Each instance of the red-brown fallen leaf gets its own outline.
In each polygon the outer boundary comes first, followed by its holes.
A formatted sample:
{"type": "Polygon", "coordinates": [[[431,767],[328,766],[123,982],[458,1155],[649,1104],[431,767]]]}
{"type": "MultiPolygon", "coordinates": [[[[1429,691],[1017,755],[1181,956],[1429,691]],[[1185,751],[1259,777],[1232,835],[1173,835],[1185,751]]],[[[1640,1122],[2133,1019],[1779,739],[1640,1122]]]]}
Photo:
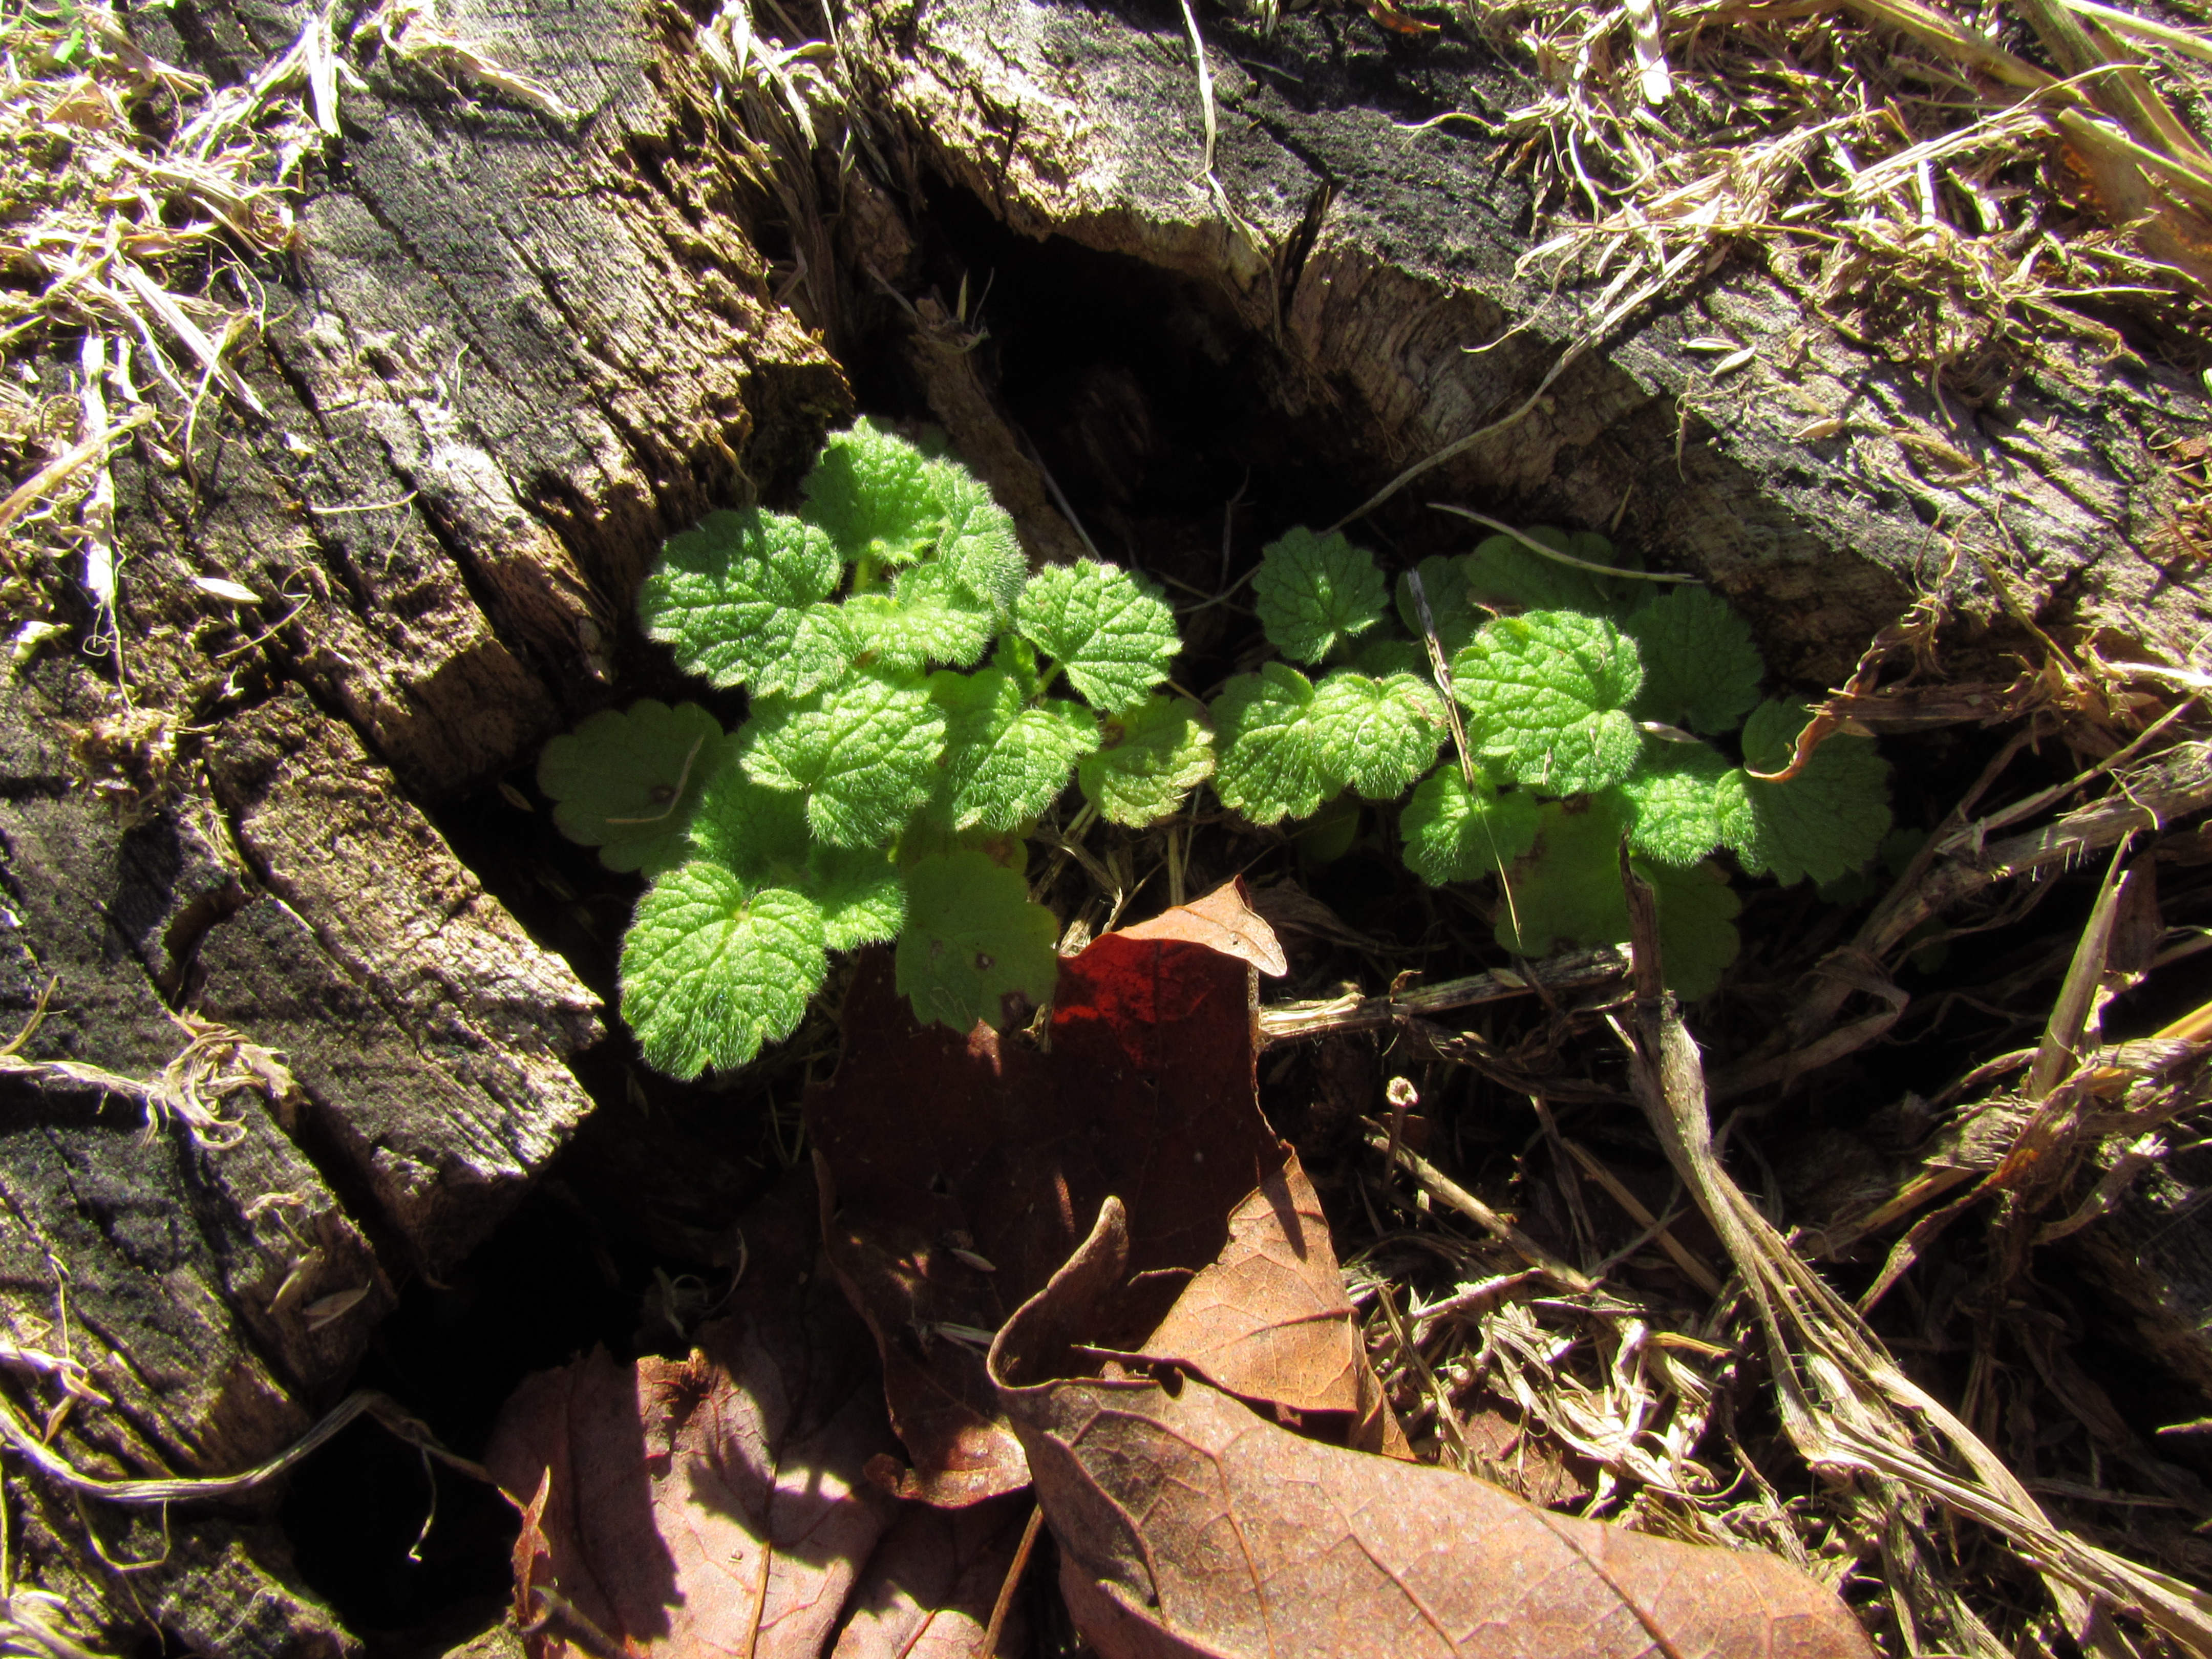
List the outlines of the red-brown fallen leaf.
{"type": "Polygon", "coordinates": [[[1472,1655],[1565,1659],[1873,1659],[1874,1648],[1833,1593],[1773,1556],[1678,1543],[1546,1513],[1468,1475],[1352,1452],[1292,1434],[1195,1377],[1100,1380],[1057,1376],[1126,1271],[1125,1219],[1109,1201],[1084,1247],[1000,1334],[991,1362],[1061,1553],[1061,1589],[1079,1626],[1106,1659],[1221,1659],[1312,1654],[1352,1659],[1472,1655]]]}
{"type": "Polygon", "coordinates": [[[528,1499],[515,1553],[518,1620],[529,1627],[531,1659],[576,1659],[611,1651],[659,1659],[714,1659],[737,1654],[814,1658],[831,1650],[848,1659],[920,1651],[972,1652],[1023,1523],[1023,1514],[910,1519],[862,1474],[869,1459],[896,1446],[884,1410],[870,1336],[818,1260],[817,1199],[804,1172],[744,1218],[750,1263],[729,1316],[702,1328],[691,1358],[617,1366],[604,1352],[526,1380],[505,1407],[484,1462],[510,1497],[528,1499]]]}
{"type": "Polygon", "coordinates": [[[1200,944],[1243,960],[1268,977],[1283,977],[1290,971],[1287,958],[1274,930],[1253,906],[1252,894],[1240,875],[1203,897],[1120,931],[1124,938],[1139,939],[1180,939],[1200,944]]]}
{"type": "Polygon", "coordinates": [[[1246,1400],[1261,1401],[1300,1414],[1337,1413],[1346,1416],[1344,1443],[1409,1458],[1412,1454],[1366,1359],[1356,1315],[1344,1286],[1318,1197],[1294,1154],[1231,1213],[1229,1240],[1218,1258],[1195,1275],[1142,1346],[1144,1358],[1177,1364],[1246,1400]]]}
{"type": "MultiPolygon", "coordinates": [[[[954,1510],[914,1504],[902,1505],[897,1522],[878,1545],[862,1579],[848,1601],[848,1618],[831,1659],[977,1659],[990,1613],[1012,1562],[1033,1502],[1022,1493],[954,1510]]],[[[1025,1651],[1026,1636],[1017,1601],[1001,1632],[997,1659],[1025,1651]]]]}
{"type": "MultiPolygon", "coordinates": [[[[981,1027],[967,1037],[915,1024],[882,955],[863,959],[844,1010],[847,1051],[833,1079],[809,1093],[806,1126],[822,1176],[830,1257],[878,1338],[892,1419],[914,1463],[911,1474],[880,1473],[903,1494],[955,1505],[1012,1491],[1028,1480],[1018,1443],[1000,1412],[975,1334],[987,1337],[1063,1262],[1109,1194],[1128,1206],[1132,1276],[1103,1345],[1136,1350],[1192,1276],[1222,1255],[1231,1210],[1282,1168],[1287,1153],[1259,1113],[1253,1077],[1252,973],[1247,964],[1198,945],[1115,933],[1063,964],[1046,1050],[981,1027]]],[[[1388,1419],[1357,1387],[1329,1399],[1378,1445],[1388,1419]]],[[[1309,1248],[1307,1267],[1331,1282],[1300,1305],[1342,1300],[1333,1257],[1309,1248]]],[[[1318,1364],[1340,1382],[1340,1346],[1316,1332],[1318,1364]]],[[[1231,1367],[1221,1380],[1248,1397],[1267,1398],[1266,1387],[1231,1367]]],[[[1302,1399],[1328,1390],[1301,1384],[1302,1399]]]]}

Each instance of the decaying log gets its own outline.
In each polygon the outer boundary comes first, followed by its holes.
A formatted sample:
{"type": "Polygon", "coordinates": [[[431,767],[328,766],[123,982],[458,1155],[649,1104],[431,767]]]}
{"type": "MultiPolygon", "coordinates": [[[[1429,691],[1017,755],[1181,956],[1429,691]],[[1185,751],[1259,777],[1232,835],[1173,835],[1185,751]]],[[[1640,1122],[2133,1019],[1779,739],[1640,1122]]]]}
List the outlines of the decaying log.
{"type": "MultiPolygon", "coordinates": [[[[1233,224],[1206,182],[1207,127],[1190,40],[1176,9],[1023,0],[932,0],[855,9],[841,40],[874,110],[886,115],[911,190],[968,191],[1011,230],[1125,258],[1162,280],[1162,324],[1267,343],[1247,359],[1255,393],[1282,422],[1317,422],[1342,441],[1343,512],[1392,475],[1521,407],[1570,343],[1591,300],[1558,294],[1546,270],[1520,270],[1534,207],[1506,141],[1480,131],[1529,92],[1475,49],[1445,40],[1414,49],[1319,10],[1285,14],[1271,37],[1235,11],[1201,15],[1215,110],[1213,163],[1233,224]],[[1454,109],[1481,118],[1421,126],[1454,109]]],[[[2174,664],[2191,661],[2209,608],[2178,547],[2159,552],[2180,497],[2160,449],[2206,416],[2203,389],[2127,355],[2105,362],[2049,341],[2050,362],[1982,407],[1933,392],[1925,368],[1850,344],[1809,308],[1792,270],[1765,270],[1747,251],[1626,326],[1552,384],[1528,414],[1412,485],[1389,528],[1418,535],[1417,501],[1458,499],[1510,518],[1620,531],[1653,567],[1703,574],[1753,619],[1771,666],[1805,680],[1834,682],[1869,636],[1941,576],[1952,533],[2002,568],[2017,600],[2046,622],[2103,625],[2174,664]],[[1722,380],[1684,342],[1699,337],[1738,339],[1757,355],[1722,380]]],[[[1966,558],[1946,592],[1968,623],[1999,619],[2004,604],[1966,558]]]]}
{"type": "Polygon", "coordinates": [[[597,1003],[564,964],[536,946],[459,863],[349,730],[295,694],[264,703],[229,720],[212,743],[207,769],[258,891],[210,934],[197,959],[200,1007],[283,1048],[313,1102],[308,1115],[377,1200],[380,1216],[416,1261],[436,1274],[479,1240],[556,1152],[592,1105],[560,1058],[598,1037],[597,1003]]]}
{"type": "MultiPolygon", "coordinates": [[[[296,258],[257,273],[267,329],[240,362],[266,416],[208,404],[190,428],[118,452],[121,690],[72,660],[42,663],[0,705],[0,840],[9,879],[0,1013],[20,1024],[52,982],[50,1010],[20,1057],[154,1079],[189,1041],[169,1010],[220,1023],[289,1066],[296,1094],[223,1093],[207,1136],[172,1121],[143,1140],[139,1111],[58,1073],[0,1078],[0,1331],[28,1354],[71,1357],[100,1399],[73,1403],[54,1445],[88,1474],[226,1474],[268,1457],[330,1405],[406,1273],[448,1267],[506,1213],[592,1105],[562,1060],[600,1032],[598,1001],[481,889],[419,808],[529,763],[544,737],[615,695],[618,632],[647,561],[668,532],[795,467],[851,402],[837,366],[772,298],[735,203],[737,163],[712,137],[688,18],[607,3],[558,12],[441,9],[441,24],[553,89],[566,119],[369,50],[343,100],[344,140],[302,204],[296,258]],[[244,583],[264,601],[245,608],[193,585],[195,576],[244,583]]],[[[253,1513],[178,1510],[167,1518],[70,1498],[8,1465],[17,1580],[64,1595],[85,1637],[128,1649],[157,1627],[189,1649],[247,1659],[349,1654],[359,1644],[295,1584],[276,1532],[253,1513]]],[[[243,2],[138,16],[149,48],[228,84],[247,78],[322,16],[315,7],[243,2]]],[[[35,1425],[63,1396],[36,1358],[0,1368],[0,1390],[35,1425]]]]}
{"type": "MultiPolygon", "coordinates": [[[[178,1120],[147,1125],[136,1105],[68,1078],[19,1070],[0,1079],[0,1340],[29,1354],[73,1360],[99,1399],[76,1400],[56,1445],[88,1474],[226,1473],[250,1466],[307,1429],[318,1393],[346,1376],[392,1297],[392,1282],[362,1228],[286,1128],[294,1102],[251,1087],[210,1100],[226,1127],[202,1136],[178,1120]]],[[[11,1060],[83,1062],[133,1079],[157,1076],[187,1044],[156,988],[210,912],[202,901],[234,878],[207,818],[165,815],[132,825],[74,783],[71,728],[100,718],[105,696],[80,668],[64,664],[0,691],[0,841],[9,921],[0,946],[0,1005],[18,1027],[44,1002],[47,1012],[11,1060]]],[[[232,1652],[338,1653],[351,1646],[325,1614],[283,1588],[265,1566],[274,1540],[213,1518],[174,1522],[163,1568],[126,1577],[102,1567],[67,1496],[21,1474],[11,1462],[7,1490],[31,1579],[81,1609],[106,1609],[101,1636],[130,1641],[150,1619],[211,1638],[256,1605],[298,1605],[285,1644],[232,1652]]],[[[158,1523],[101,1511],[100,1547],[125,1560],[163,1554],[158,1523]]],[[[17,1362],[3,1368],[14,1401],[35,1423],[65,1399],[55,1374],[17,1362]]]]}

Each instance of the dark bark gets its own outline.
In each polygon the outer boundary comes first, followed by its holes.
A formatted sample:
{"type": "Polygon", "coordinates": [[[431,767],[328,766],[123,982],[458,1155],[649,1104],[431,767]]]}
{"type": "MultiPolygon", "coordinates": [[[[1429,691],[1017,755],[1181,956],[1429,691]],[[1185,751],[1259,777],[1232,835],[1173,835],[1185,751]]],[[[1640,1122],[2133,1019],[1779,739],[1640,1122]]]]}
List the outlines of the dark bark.
{"type": "MultiPolygon", "coordinates": [[[[1408,130],[1448,109],[1494,118],[1529,91],[1471,47],[1395,46],[1361,22],[1318,11],[1286,18],[1272,44],[1229,15],[1203,15],[1218,117],[1217,173],[1252,238],[1225,221],[1205,183],[1202,105],[1188,37],[1174,6],[1088,7],[1048,0],[936,0],[859,9],[843,40],[915,183],[948,178],[1024,238],[1060,237],[1179,279],[1186,318],[1268,343],[1252,389],[1281,422],[1321,424],[1342,443],[1340,512],[1395,474],[1520,405],[1567,344],[1590,299],[1555,294],[1541,271],[1517,275],[1533,208],[1508,146],[1466,123],[1408,130]]],[[[2175,663],[2191,661],[2208,609],[2172,517],[2181,499],[2160,448],[2205,418],[2202,388],[2130,355],[2106,361],[2052,338],[2047,363],[1978,410],[1955,386],[1940,405],[1910,341],[1867,322],[1868,343],[1855,344],[1810,308],[1791,269],[1768,270],[1748,248],[1566,371],[1530,415],[1420,480],[1382,524],[1405,537],[1427,537],[1411,503],[1447,497],[1512,519],[1621,529],[1654,568],[1698,572],[1754,619],[1771,666],[1805,680],[1834,682],[1872,635],[1942,574],[1952,534],[2002,568],[2017,599],[2048,623],[2106,627],[2175,663]],[[1750,364],[1719,380],[1685,340],[1729,337],[1759,349],[1750,364]],[[1985,476],[1961,482],[1942,449],[1968,456],[1985,476]],[[1832,436],[1802,441],[1794,434],[1830,416],[1844,423],[1832,436]]],[[[1964,621],[1952,643],[2002,621],[2003,604],[1967,557],[1945,590],[1964,621]]]]}
{"type": "MultiPolygon", "coordinates": [[[[709,132],[686,19],[608,3],[441,16],[586,113],[573,128],[386,61],[344,97],[345,143],[305,204],[295,261],[266,272],[268,331],[242,364],[268,416],[204,410],[188,466],[156,445],[118,455],[125,671],[144,725],[81,662],[57,661],[9,688],[0,717],[0,823],[12,913],[0,1007],[26,1016],[51,978],[54,1008],[27,1052],[151,1078],[184,1046],[169,1006],[219,1019],[289,1060],[297,1111],[240,1092],[221,1101],[245,1138],[226,1151],[197,1146],[174,1124],[142,1142],[137,1114],[89,1089],[11,1081],[0,1097],[0,1331],[25,1349],[73,1352],[114,1407],[77,1406],[58,1445],[89,1473],[230,1474],[270,1456],[331,1405],[406,1273],[446,1270],[501,1218],[592,1108],[562,1059],[599,1035],[598,1000],[482,889],[420,808],[529,764],[544,737],[608,698],[629,596],[662,536],[766,477],[789,474],[849,402],[837,367],[770,298],[735,202],[735,165],[709,132]],[[240,618],[193,588],[195,574],[245,581],[273,602],[240,618]]],[[[161,1553],[158,1519],[94,1502],[86,1519],[9,1464],[18,1571],[70,1599],[101,1642],[127,1647],[155,1626],[193,1650],[240,1659],[349,1653],[358,1644],[297,1588],[272,1528],[179,1509],[164,1567],[126,1574],[99,1562],[161,1553]]],[[[314,8],[246,3],[145,13],[146,44],[224,82],[240,81],[297,38],[314,8]]],[[[10,1396],[37,1421],[58,1396],[31,1374],[8,1372],[10,1396]]]]}

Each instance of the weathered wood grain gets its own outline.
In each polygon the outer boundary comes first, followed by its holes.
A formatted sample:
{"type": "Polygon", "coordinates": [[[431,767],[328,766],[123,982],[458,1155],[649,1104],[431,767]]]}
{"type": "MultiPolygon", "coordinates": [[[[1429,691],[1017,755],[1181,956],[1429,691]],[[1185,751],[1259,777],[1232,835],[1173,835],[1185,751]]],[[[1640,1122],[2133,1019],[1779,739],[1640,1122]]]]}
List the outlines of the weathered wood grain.
{"type": "MultiPolygon", "coordinates": [[[[77,1401],[56,1445],[88,1474],[228,1474],[262,1460],[310,1425],[316,1393],[346,1376],[392,1297],[392,1284],[361,1227],[283,1127],[281,1108],[251,1090],[226,1094],[214,1103],[240,1139],[229,1146],[197,1140],[175,1121],[147,1131],[138,1109],[95,1087],[13,1076],[0,1080],[0,1338],[14,1347],[74,1358],[109,1405],[77,1401]]],[[[14,1032],[46,995],[50,1012],[21,1051],[27,1059],[82,1060],[134,1079],[155,1076],[186,1044],[155,988],[210,906],[234,880],[230,861],[188,821],[165,815],[133,825],[71,782],[70,732],[102,711],[89,676],[67,664],[0,689],[0,880],[7,897],[0,945],[0,1018],[14,1032]]],[[[178,1589],[197,1625],[282,1591],[246,1554],[229,1555],[230,1528],[186,1516],[177,1521],[170,1567],[127,1580],[101,1565],[74,1510],[10,1468],[9,1492],[34,1581],[69,1598],[119,1641],[144,1631],[139,1602],[161,1603],[194,1559],[228,1563],[199,1589],[178,1589]]],[[[94,1505],[104,1548],[133,1560],[160,1551],[161,1533],[94,1505]]],[[[53,1380],[15,1365],[4,1370],[13,1403],[39,1421],[64,1399],[53,1380]]],[[[319,1650],[236,1648],[240,1654],[319,1650]]]]}
{"type": "MultiPolygon", "coordinates": [[[[1022,236],[1062,238],[1182,279],[1269,346],[1270,374],[1254,389],[1284,419],[1324,417],[1346,437],[1344,508],[1395,472],[1517,408],[1566,347],[1589,303],[1517,263],[1530,248],[1534,206],[1504,139],[1469,121],[1413,130],[1455,108],[1493,121],[1528,91],[1473,48],[1447,43],[1395,51],[1357,23],[1287,10],[1271,38],[1228,14],[1204,16],[1218,126],[1216,173],[1248,233],[1224,217],[1204,177],[1205,125],[1190,43],[1175,9],[1068,5],[1054,0],[930,0],[857,9],[842,42],[877,109],[910,150],[916,179],[969,191],[1022,236]]],[[[1836,679],[1871,634],[1940,575],[1950,532],[1990,556],[2045,623],[2106,626],[2175,662],[2189,662],[2212,616],[2204,592],[2159,546],[2178,500],[2160,448],[2206,418],[2203,390],[2130,356],[2103,360],[2049,340],[2051,363],[1978,409],[1954,392],[1940,403],[1921,368],[1852,343],[1809,311],[1796,272],[1723,257],[1704,279],[1568,370],[1525,417],[1421,480],[1408,500],[1460,499],[1508,517],[1602,528],[1616,520],[1654,567],[1702,573],[1754,619],[1772,666],[1809,680],[1836,679]],[[1758,355],[1723,380],[1682,343],[1700,335],[1735,338],[1758,355]],[[1832,436],[1796,436],[1833,419],[1832,436]]],[[[2002,605],[1968,559],[1950,581],[1963,637],[2001,620],[2002,605]]]]}
{"type": "Polygon", "coordinates": [[[467,1251],[522,1194],[592,1106],[562,1058],[599,1037],[598,1002],[563,963],[536,945],[466,870],[349,728],[293,694],[235,715],[213,739],[206,769],[258,890],[243,908],[213,928],[198,953],[202,1008],[285,1049],[310,1100],[306,1114],[376,1201],[380,1216],[413,1258],[436,1274],[467,1251]]]}
{"type": "MultiPolygon", "coordinates": [[[[117,454],[124,689],[64,660],[0,694],[0,852],[9,884],[0,943],[0,1012],[21,1017],[55,976],[54,1008],[28,1053],[150,1077],[183,1046],[170,1006],[221,1020],[288,1059],[302,1093],[293,1113],[238,1094],[222,1103],[244,1138],[227,1150],[194,1145],[173,1126],[143,1144],[137,1116],[80,1087],[0,1089],[0,1334],[42,1352],[64,1340],[113,1406],[77,1405],[56,1443],[93,1473],[231,1474],[278,1450],[333,1401],[404,1273],[458,1261],[542,1171],[592,1104],[564,1060],[600,1033],[597,1000],[481,889],[412,800],[450,798],[529,763],[544,736],[622,692],[615,642],[639,577],[665,534],[794,470],[851,401],[838,367],[770,294],[681,14],[591,1],[564,9],[441,4],[440,25],[554,88],[579,118],[556,120],[364,43],[343,100],[345,137],[308,180],[292,258],[208,278],[258,296],[265,328],[237,357],[267,416],[209,404],[181,441],[153,436],[117,454]],[[195,575],[244,581],[264,603],[242,608],[196,589],[195,575]],[[71,731],[107,734],[73,755],[71,731]]],[[[162,1630],[175,1647],[240,1659],[323,1659],[360,1645],[299,1587],[272,1528],[177,1510],[166,1565],[125,1574],[100,1561],[161,1554],[159,1520],[70,1502],[9,1468],[19,1573],[69,1598],[85,1632],[120,1651],[162,1630]]],[[[139,13],[132,21],[157,53],[236,85],[296,40],[317,8],[246,1],[139,13]]],[[[48,1382],[9,1367],[0,1389],[39,1418],[58,1398],[48,1382]]]]}

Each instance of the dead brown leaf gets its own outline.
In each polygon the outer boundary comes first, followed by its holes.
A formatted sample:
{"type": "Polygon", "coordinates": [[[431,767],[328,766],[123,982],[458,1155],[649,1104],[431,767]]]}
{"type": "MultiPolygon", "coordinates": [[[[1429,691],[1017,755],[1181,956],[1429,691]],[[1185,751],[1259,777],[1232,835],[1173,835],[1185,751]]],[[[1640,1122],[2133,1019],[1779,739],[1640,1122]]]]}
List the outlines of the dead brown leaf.
{"type": "Polygon", "coordinates": [[[1082,1249],[1001,1333],[991,1364],[1061,1552],[1061,1590],[1084,1635],[1109,1659],[1307,1654],[1400,1659],[1425,1655],[1524,1655],[1538,1659],[1695,1654],[1714,1658],[1870,1659],[1875,1650],[1832,1592],[1771,1554],[1687,1545],[1546,1513],[1470,1475],[1351,1452],[1289,1432],[1199,1379],[1185,1376],[1073,1377],[1060,1369],[1081,1355],[1084,1332],[1110,1306],[1128,1261],[1125,1218],[1110,1201],[1082,1249]]]}
{"type": "MultiPolygon", "coordinates": [[[[994,1499],[957,1510],[905,1504],[890,1531],[881,1540],[848,1602],[848,1617],[831,1659],[976,1659],[996,1597],[1009,1570],[1034,1500],[1024,1494],[994,1499]]],[[[1027,1650],[1018,1602],[1002,1632],[994,1659],[1006,1659],[1027,1650]]]]}
{"type": "Polygon", "coordinates": [[[1289,972],[1287,958],[1272,926],[1253,906],[1253,895],[1240,875],[1203,897],[1120,931],[1128,939],[1186,939],[1243,959],[1268,977],[1283,977],[1289,972]]]}
{"type": "Polygon", "coordinates": [[[1065,1261],[1106,1196],[1119,1197],[1131,1218],[1132,1274],[1115,1318],[1094,1340],[1126,1353],[1140,1350],[1192,1278],[1231,1255],[1206,1353],[1224,1387],[1295,1410],[1342,1412],[1341,1433],[1379,1448],[1388,1420],[1372,1381],[1346,1386],[1365,1364],[1310,1193],[1294,1196],[1286,1152],[1259,1113],[1253,1073],[1252,971],[1245,962],[1188,941],[1135,939],[1122,932],[1064,963],[1045,1047],[980,1028],[967,1037],[915,1024],[882,956],[864,960],[844,1010],[847,1051],[833,1079],[809,1094],[806,1128],[822,1174],[830,1257],[879,1340],[892,1419],[914,1463],[910,1473],[878,1466],[902,1494],[957,1504],[1014,1490],[1028,1480],[1026,1464],[984,1370],[983,1347],[1006,1317],[1065,1261]],[[1279,1184],[1242,1245],[1231,1247],[1230,1215],[1272,1180],[1279,1184]],[[1258,1286],[1268,1253],[1312,1280],[1267,1279],[1265,1297],[1238,1307],[1235,1290],[1258,1286]],[[1302,1355],[1314,1373],[1279,1403],[1272,1393],[1302,1355]]]}
{"type": "Polygon", "coordinates": [[[525,1515],[515,1554],[517,1612],[534,1659],[594,1659],[609,1653],[682,1659],[730,1655],[813,1656],[832,1651],[848,1659],[911,1653],[974,1653],[1024,1518],[1018,1504],[950,1517],[900,1506],[865,1477],[868,1460],[893,1448],[868,1334],[818,1261],[816,1197],[804,1171],[745,1218],[750,1265],[728,1316],[703,1327],[690,1358],[617,1365],[604,1352],[526,1380],[504,1408],[484,1462],[525,1515]]]}
{"type": "Polygon", "coordinates": [[[1318,1197],[1294,1154],[1231,1213],[1229,1241],[1216,1261],[1198,1272],[1144,1346],[1143,1358],[1191,1370],[1242,1398],[1265,1402],[1288,1414],[1333,1413],[1343,1420],[1347,1444],[1409,1458],[1412,1454],[1365,1357],[1356,1314],[1347,1297],[1318,1197]]]}

